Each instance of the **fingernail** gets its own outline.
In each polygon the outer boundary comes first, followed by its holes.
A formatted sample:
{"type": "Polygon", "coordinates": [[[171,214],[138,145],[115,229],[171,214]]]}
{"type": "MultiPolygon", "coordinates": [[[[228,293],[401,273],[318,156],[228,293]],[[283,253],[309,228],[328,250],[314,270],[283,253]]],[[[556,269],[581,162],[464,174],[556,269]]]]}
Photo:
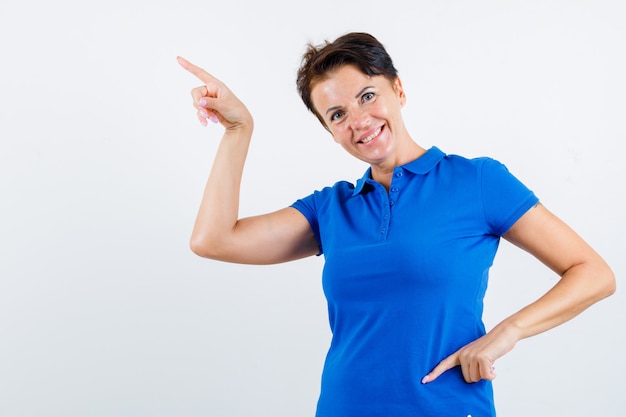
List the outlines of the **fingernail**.
{"type": "Polygon", "coordinates": [[[207,102],[205,99],[201,99],[198,104],[203,107],[206,106],[207,102]]]}
{"type": "Polygon", "coordinates": [[[209,117],[208,113],[204,110],[200,109],[202,110],[199,111],[201,115],[205,118],[208,118],[209,117]]]}
{"type": "Polygon", "coordinates": [[[205,127],[207,126],[207,122],[206,119],[200,119],[200,123],[205,127]]]}
{"type": "Polygon", "coordinates": [[[429,382],[430,380],[429,376],[427,374],[426,377],[425,375],[421,381],[422,384],[425,384],[429,382]]]}
{"type": "Polygon", "coordinates": [[[211,115],[209,118],[212,122],[217,124],[219,122],[218,118],[214,115],[211,115]]]}

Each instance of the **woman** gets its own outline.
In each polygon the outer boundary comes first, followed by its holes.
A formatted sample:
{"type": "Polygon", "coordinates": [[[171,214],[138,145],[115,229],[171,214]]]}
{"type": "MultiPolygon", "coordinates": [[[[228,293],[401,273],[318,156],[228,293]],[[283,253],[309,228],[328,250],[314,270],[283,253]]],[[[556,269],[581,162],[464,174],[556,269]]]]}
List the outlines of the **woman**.
{"type": "Polygon", "coordinates": [[[305,104],[337,142],[350,154],[370,165],[365,174],[355,185],[342,180],[273,213],[238,219],[240,181],[253,129],[253,119],[243,103],[222,83],[203,70],[179,57],[179,63],[205,84],[191,91],[200,122],[206,126],[209,119],[226,127],[210,174],[191,238],[191,249],[200,256],[229,262],[263,264],[284,262],[324,253],[323,284],[333,338],[325,361],[317,417],[374,416],[495,416],[492,388],[495,361],[513,348],[518,341],[557,326],[615,291],[615,279],[609,267],[576,233],[539,203],[537,197],[495,160],[447,155],[436,147],[425,149],[411,138],[400,113],[407,99],[400,79],[384,46],[368,33],[349,33],[319,47],[309,45],[298,73],[297,87],[305,104]],[[558,283],[545,295],[486,332],[481,320],[488,273],[501,237],[526,250],[560,276],[558,283]]]}

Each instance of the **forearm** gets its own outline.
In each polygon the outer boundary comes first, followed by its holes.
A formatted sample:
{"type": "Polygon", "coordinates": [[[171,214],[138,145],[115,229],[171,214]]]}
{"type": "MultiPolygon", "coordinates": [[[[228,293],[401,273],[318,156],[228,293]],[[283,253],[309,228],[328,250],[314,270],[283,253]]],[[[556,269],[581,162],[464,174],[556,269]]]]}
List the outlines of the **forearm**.
{"type": "Polygon", "coordinates": [[[210,174],[205,187],[200,206],[193,229],[190,244],[193,251],[197,254],[204,257],[215,257],[219,246],[227,243],[229,234],[233,233],[238,219],[239,209],[240,188],[243,170],[252,134],[252,126],[242,126],[235,129],[226,130],[218,148],[210,174]]]}
{"type": "Polygon", "coordinates": [[[598,256],[589,261],[573,266],[564,273],[558,283],[539,299],[506,319],[495,328],[511,333],[516,341],[541,333],[568,321],[576,316],[595,303],[615,292],[615,280],[612,272],[606,263],[598,256]]]}

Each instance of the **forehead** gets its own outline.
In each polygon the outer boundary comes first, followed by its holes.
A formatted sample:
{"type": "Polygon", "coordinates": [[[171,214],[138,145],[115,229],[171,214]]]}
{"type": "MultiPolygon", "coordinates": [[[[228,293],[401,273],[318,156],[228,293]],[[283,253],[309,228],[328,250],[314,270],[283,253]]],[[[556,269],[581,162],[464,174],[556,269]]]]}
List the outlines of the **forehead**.
{"type": "Polygon", "coordinates": [[[324,76],[319,78],[312,87],[312,94],[316,91],[329,89],[331,87],[335,88],[344,86],[348,88],[353,85],[372,78],[353,65],[344,65],[327,72],[324,76]]]}
{"type": "Polygon", "coordinates": [[[381,87],[384,83],[388,83],[384,76],[370,76],[364,73],[354,65],[344,65],[329,72],[312,86],[311,93],[311,99],[315,107],[319,110],[327,105],[339,105],[341,101],[348,100],[355,97],[363,88],[370,86],[381,87]]]}

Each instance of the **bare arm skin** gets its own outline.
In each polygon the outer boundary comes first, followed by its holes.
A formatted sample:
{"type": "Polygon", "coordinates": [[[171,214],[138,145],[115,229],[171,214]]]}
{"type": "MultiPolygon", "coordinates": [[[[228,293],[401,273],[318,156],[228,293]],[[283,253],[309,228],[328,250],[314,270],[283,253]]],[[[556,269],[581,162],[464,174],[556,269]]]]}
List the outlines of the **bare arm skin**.
{"type": "Polygon", "coordinates": [[[511,350],[518,341],[546,331],[571,319],[593,304],[614,293],[616,285],[613,273],[604,260],[579,236],[568,226],[543,206],[539,204],[523,215],[503,237],[507,240],[530,253],[560,276],[559,281],[549,291],[536,301],[502,321],[484,336],[463,347],[439,363],[421,382],[426,383],[431,382],[444,372],[456,366],[461,366],[464,377],[467,382],[476,382],[482,379],[494,380],[493,364],[496,360],[511,350]]]}
{"type": "Polygon", "coordinates": [[[317,254],[319,249],[309,224],[305,217],[298,211],[290,207],[271,213],[242,219],[238,219],[240,186],[244,166],[253,130],[253,118],[246,107],[224,84],[202,69],[179,57],[178,63],[205,84],[192,90],[193,104],[197,111],[199,120],[205,127],[208,120],[221,123],[225,129],[203,195],[190,241],[190,248],[199,256],[228,262],[254,264],[268,264],[284,262],[317,254]]]}

